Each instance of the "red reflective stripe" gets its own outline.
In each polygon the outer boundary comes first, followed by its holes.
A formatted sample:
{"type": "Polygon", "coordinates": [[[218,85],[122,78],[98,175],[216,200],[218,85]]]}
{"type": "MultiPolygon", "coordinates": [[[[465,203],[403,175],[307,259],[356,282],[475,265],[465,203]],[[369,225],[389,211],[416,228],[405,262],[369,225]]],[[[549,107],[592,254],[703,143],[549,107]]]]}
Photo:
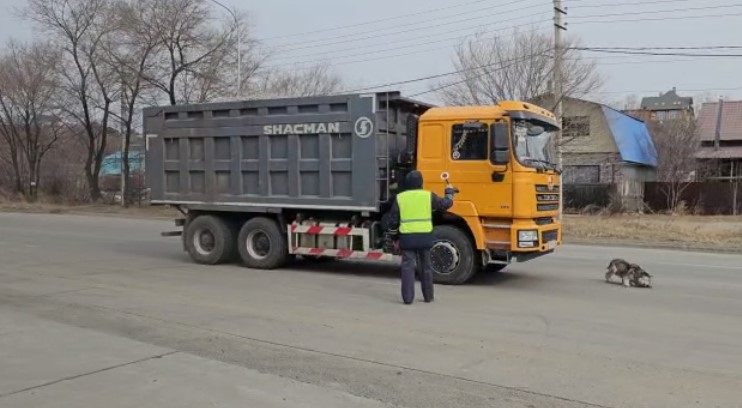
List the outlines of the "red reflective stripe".
{"type": "Polygon", "coordinates": [[[321,248],[313,248],[310,250],[310,254],[313,255],[320,255],[324,253],[325,251],[325,249],[321,248]]]}
{"type": "Polygon", "coordinates": [[[337,253],[337,257],[345,258],[350,257],[352,256],[354,251],[353,250],[343,249],[339,249],[337,253]]]}
{"type": "Polygon", "coordinates": [[[384,254],[379,252],[370,252],[366,254],[366,258],[374,260],[377,260],[381,258],[384,254]]]}
{"type": "Polygon", "coordinates": [[[353,228],[347,227],[340,227],[335,230],[334,234],[340,236],[346,236],[350,234],[351,233],[353,228]]]}
{"type": "Polygon", "coordinates": [[[296,231],[297,227],[297,225],[296,224],[292,224],[291,227],[291,231],[294,232],[296,231]]]}
{"type": "Polygon", "coordinates": [[[323,227],[319,226],[311,226],[307,231],[308,234],[320,234],[322,231],[323,227]]]}

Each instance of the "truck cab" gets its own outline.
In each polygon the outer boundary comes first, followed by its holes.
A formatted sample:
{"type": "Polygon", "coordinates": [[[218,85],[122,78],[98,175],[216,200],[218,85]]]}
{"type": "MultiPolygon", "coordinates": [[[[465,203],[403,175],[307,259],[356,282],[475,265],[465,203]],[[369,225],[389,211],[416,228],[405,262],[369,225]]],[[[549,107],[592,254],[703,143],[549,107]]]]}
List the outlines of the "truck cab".
{"type": "MultiPolygon", "coordinates": [[[[435,222],[440,226],[457,226],[460,231],[464,231],[476,250],[470,255],[455,238],[441,238],[431,252],[431,258],[439,280],[455,282],[469,279],[465,268],[459,264],[468,256],[481,255],[481,264],[492,269],[500,269],[514,260],[521,262],[552,252],[561,242],[561,227],[558,219],[560,170],[556,166],[554,139],[559,126],[554,115],[541,107],[521,102],[504,101],[492,106],[453,107],[431,108],[419,117],[415,167],[423,173],[425,188],[440,194],[449,181],[459,189],[454,205],[447,214],[439,214],[435,222]]],[[[447,235],[445,227],[442,235],[447,235]]]]}

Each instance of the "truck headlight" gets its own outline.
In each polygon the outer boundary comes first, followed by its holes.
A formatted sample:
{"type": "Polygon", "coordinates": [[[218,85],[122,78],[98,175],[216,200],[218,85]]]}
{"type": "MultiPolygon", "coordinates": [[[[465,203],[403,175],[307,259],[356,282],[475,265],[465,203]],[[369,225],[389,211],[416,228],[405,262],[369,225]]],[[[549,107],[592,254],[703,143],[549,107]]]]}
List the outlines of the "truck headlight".
{"type": "Polygon", "coordinates": [[[532,248],[537,247],[539,242],[538,237],[538,230],[519,230],[518,233],[518,248],[532,248]]]}
{"type": "Polygon", "coordinates": [[[532,242],[534,241],[538,241],[538,231],[536,230],[520,230],[522,231],[518,231],[518,241],[528,241],[532,242]]]}

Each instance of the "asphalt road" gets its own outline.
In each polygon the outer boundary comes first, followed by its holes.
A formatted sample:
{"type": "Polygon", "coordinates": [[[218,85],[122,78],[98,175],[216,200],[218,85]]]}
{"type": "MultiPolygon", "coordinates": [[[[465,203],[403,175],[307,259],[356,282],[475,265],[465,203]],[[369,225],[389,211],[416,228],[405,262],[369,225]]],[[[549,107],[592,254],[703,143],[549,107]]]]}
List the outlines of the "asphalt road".
{"type": "Polygon", "coordinates": [[[636,249],[566,246],[550,257],[511,266],[506,272],[484,275],[468,286],[436,286],[436,303],[401,305],[396,270],[388,266],[342,263],[299,265],[279,271],[257,271],[230,265],[207,267],[191,264],[175,239],[158,236],[172,224],[162,221],[73,216],[0,214],[0,407],[297,407],[635,407],[742,407],[742,256],[636,249]],[[655,289],[628,289],[602,281],[606,263],[617,255],[639,263],[655,277],[655,289]]]}

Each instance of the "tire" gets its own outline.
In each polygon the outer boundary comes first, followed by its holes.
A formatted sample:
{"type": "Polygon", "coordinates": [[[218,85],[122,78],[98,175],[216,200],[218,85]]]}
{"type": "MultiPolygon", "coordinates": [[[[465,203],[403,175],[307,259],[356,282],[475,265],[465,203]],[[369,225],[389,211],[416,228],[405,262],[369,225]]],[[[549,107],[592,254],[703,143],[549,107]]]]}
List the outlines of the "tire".
{"type": "Polygon", "coordinates": [[[456,227],[448,225],[444,225],[435,227],[435,243],[430,252],[431,264],[433,271],[435,283],[450,285],[458,285],[463,284],[470,280],[480,269],[479,262],[474,261],[478,258],[473,244],[469,237],[460,229],[456,227]]]}
{"type": "Polygon", "coordinates": [[[285,232],[282,232],[275,221],[262,217],[259,217],[248,220],[242,227],[240,231],[237,243],[240,257],[244,265],[251,268],[260,269],[274,269],[282,266],[289,260],[288,247],[285,232]]]}
{"type": "Polygon", "coordinates": [[[203,215],[195,218],[187,225],[184,237],[185,247],[192,260],[200,264],[213,265],[226,262],[235,254],[235,235],[233,230],[226,221],[216,216],[208,215],[203,215]]]}

